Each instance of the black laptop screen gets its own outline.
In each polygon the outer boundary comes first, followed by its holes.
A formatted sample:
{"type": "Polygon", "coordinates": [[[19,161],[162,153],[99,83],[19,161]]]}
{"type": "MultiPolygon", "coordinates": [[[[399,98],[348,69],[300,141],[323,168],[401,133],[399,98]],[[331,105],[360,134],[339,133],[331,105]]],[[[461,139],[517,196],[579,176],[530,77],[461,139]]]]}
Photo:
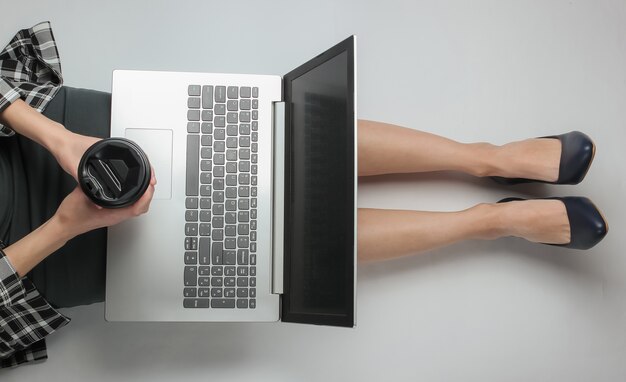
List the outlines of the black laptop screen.
{"type": "Polygon", "coordinates": [[[283,321],[289,321],[346,326],[353,326],[354,316],[354,254],[355,238],[354,205],[354,91],[353,42],[350,38],[285,76],[285,99],[287,103],[286,154],[286,190],[285,292],[283,298],[283,321]]]}

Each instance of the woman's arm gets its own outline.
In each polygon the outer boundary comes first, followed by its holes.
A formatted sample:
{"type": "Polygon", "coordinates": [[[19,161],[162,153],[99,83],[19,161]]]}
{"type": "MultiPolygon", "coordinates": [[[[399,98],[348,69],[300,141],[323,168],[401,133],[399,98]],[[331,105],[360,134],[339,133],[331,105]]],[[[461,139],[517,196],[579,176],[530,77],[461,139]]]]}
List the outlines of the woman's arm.
{"type": "Polygon", "coordinates": [[[56,159],[62,168],[76,179],[78,166],[80,160],[85,150],[100,139],[98,138],[85,136],[74,133],[68,130],[61,124],[51,120],[27,104],[23,100],[19,99],[0,112],[0,123],[9,127],[17,133],[27,137],[45,147],[56,159]]]}
{"type": "Polygon", "coordinates": [[[132,217],[138,216],[148,211],[154,192],[154,187],[156,180],[153,175],[150,185],[142,197],[132,205],[124,208],[116,209],[107,209],[99,207],[89,200],[78,187],[64,199],[53,217],[38,228],[17,242],[7,247],[3,250],[13,267],[20,277],[24,276],[35,266],[49,255],[64,245],[67,241],[80,234],[99,228],[114,225],[132,217]]]}

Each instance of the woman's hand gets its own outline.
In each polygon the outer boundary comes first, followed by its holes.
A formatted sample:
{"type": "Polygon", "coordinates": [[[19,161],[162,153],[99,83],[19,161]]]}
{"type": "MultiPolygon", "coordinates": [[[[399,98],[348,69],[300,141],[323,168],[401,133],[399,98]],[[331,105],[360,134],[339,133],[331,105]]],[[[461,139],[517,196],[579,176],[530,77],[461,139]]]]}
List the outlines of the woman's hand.
{"type": "Polygon", "coordinates": [[[63,201],[56,212],[55,216],[63,228],[68,240],[80,234],[99,228],[111,226],[119,223],[130,218],[138,216],[147,212],[154,193],[156,182],[153,168],[149,187],[139,200],[132,205],[127,207],[114,209],[103,208],[93,203],[82,191],[80,187],[76,187],[63,201]]]}
{"type": "Polygon", "coordinates": [[[86,150],[101,139],[94,137],[82,135],[66,130],[61,144],[51,150],[57,161],[62,168],[76,180],[78,181],[77,174],[79,164],[82,157],[86,150]]]}

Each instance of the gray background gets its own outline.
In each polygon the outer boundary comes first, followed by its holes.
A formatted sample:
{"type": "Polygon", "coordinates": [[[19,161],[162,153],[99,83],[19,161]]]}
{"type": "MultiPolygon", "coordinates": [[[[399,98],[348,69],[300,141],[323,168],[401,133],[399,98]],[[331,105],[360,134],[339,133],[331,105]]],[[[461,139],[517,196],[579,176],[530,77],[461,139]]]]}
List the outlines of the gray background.
{"type": "Polygon", "coordinates": [[[334,381],[338,380],[503,381],[617,381],[626,380],[626,259],[623,255],[625,208],[621,200],[626,189],[624,145],[626,141],[626,5],[624,1],[331,1],[300,2],[284,1],[26,1],[3,0],[0,38],[5,42],[19,29],[50,19],[59,45],[67,85],[110,91],[111,72],[114,68],[283,74],[352,33],[358,35],[359,117],[382,120],[440,134],[461,141],[488,141],[499,144],[523,138],[582,129],[594,138],[598,148],[595,162],[584,183],[577,186],[497,186],[490,181],[457,174],[431,174],[377,177],[360,183],[359,206],[427,210],[455,210],[507,196],[587,195],[604,211],[612,229],[607,238],[592,251],[582,252],[531,244],[518,239],[467,242],[411,258],[358,268],[358,327],[354,330],[283,324],[147,324],[103,322],[103,304],[64,310],[74,321],[48,339],[50,359],[41,364],[0,372],[1,381],[86,380],[188,381],[209,380],[334,381]]]}

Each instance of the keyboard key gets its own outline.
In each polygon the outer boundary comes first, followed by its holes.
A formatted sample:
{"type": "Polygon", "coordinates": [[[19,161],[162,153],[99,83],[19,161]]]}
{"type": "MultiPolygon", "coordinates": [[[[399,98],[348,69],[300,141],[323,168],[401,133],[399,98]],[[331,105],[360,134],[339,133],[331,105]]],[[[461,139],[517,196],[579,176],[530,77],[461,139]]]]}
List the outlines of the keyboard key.
{"type": "MultiPolygon", "coordinates": [[[[237,254],[237,263],[240,265],[247,265],[248,263],[249,258],[249,254],[247,249],[238,249],[237,254]]],[[[239,277],[240,276],[247,275],[247,267],[243,267],[246,269],[246,274],[241,274],[238,272],[239,277]]]]}
{"type": "Polygon", "coordinates": [[[198,280],[198,285],[201,286],[209,286],[209,282],[210,278],[208,277],[199,277],[198,280]]]}
{"type": "Polygon", "coordinates": [[[188,122],[189,121],[200,121],[200,110],[188,110],[187,115],[188,122]]]}
{"type": "Polygon", "coordinates": [[[218,128],[220,129],[215,129],[214,134],[215,140],[224,140],[225,138],[225,129],[223,128],[218,128]]]}
{"type": "Polygon", "coordinates": [[[188,95],[191,96],[200,96],[200,92],[201,88],[200,85],[189,85],[188,88],[188,95]]]}
{"type": "Polygon", "coordinates": [[[185,240],[185,250],[197,250],[198,248],[198,239],[195,237],[186,237],[185,240]]]}
{"type": "Polygon", "coordinates": [[[203,196],[211,196],[212,192],[211,185],[201,185],[200,188],[200,195],[203,196]]]}
{"type": "Polygon", "coordinates": [[[240,287],[248,287],[248,277],[237,277],[237,286],[240,287]]]}
{"type": "Polygon", "coordinates": [[[229,99],[237,99],[238,97],[238,88],[235,86],[228,86],[227,90],[227,94],[229,99]]]}
{"type": "Polygon", "coordinates": [[[211,146],[212,144],[212,136],[210,135],[202,135],[201,138],[201,142],[202,146],[211,146]]]}
{"type": "MultiPolygon", "coordinates": [[[[226,276],[235,276],[236,274],[236,267],[234,266],[226,266],[224,270],[225,277],[226,276]]],[[[233,279],[233,286],[234,284],[234,277],[233,279]]],[[[226,281],[225,282],[226,284],[226,281]]]]}
{"type": "Polygon", "coordinates": [[[250,124],[247,124],[243,123],[239,125],[239,134],[244,135],[249,135],[250,133],[250,124]]]}
{"type": "Polygon", "coordinates": [[[254,109],[258,109],[258,100],[254,99],[253,101],[252,99],[252,108],[254,109]]]}
{"type": "Polygon", "coordinates": [[[209,288],[198,288],[198,297],[209,297],[209,288]]]}
{"type": "Polygon", "coordinates": [[[193,265],[197,264],[197,252],[193,251],[187,251],[186,253],[185,251],[184,261],[186,265],[193,265]]]}
{"type": "Polygon", "coordinates": [[[222,178],[215,178],[213,181],[213,189],[216,190],[224,190],[224,179],[222,178]]]}
{"type": "Polygon", "coordinates": [[[225,192],[226,198],[236,198],[237,196],[237,187],[226,187],[226,191],[225,192]]]}
{"type": "Polygon", "coordinates": [[[223,262],[223,250],[222,243],[220,242],[215,242],[212,244],[211,251],[211,256],[212,264],[215,265],[221,265],[223,262]]]}
{"type": "Polygon", "coordinates": [[[211,109],[213,106],[213,86],[209,85],[206,85],[202,87],[202,107],[205,109],[211,109]]]}
{"type": "Polygon", "coordinates": [[[183,295],[185,297],[196,297],[197,292],[196,288],[184,288],[183,295]]]}
{"type": "Polygon", "coordinates": [[[226,225],[224,229],[225,235],[230,237],[235,236],[236,236],[236,225],[226,225]]]}
{"type": "Polygon", "coordinates": [[[242,199],[238,199],[238,208],[241,210],[248,210],[249,208],[249,199],[247,198],[240,198],[242,199]]]}
{"type": "Polygon", "coordinates": [[[224,226],[224,217],[222,216],[214,216],[212,220],[212,226],[215,228],[223,228],[224,226]]]}
{"type": "Polygon", "coordinates": [[[216,104],[215,107],[215,115],[225,115],[226,113],[226,106],[223,104],[216,104]]]}
{"type": "Polygon", "coordinates": [[[235,265],[236,263],[236,252],[232,250],[226,250],[228,251],[224,251],[224,264],[229,265],[235,265]]]}
{"type": "Polygon", "coordinates": [[[249,87],[245,87],[245,86],[240,88],[240,97],[243,98],[250,98],[251,94],[251,88],[249,87]]]}
{"type": "Polygon", "coordinates": [[[212,148],[210,147],[202,147],[200,150],[202,160],[203,159],[211,159],[212,157],[212,148]]]}
{"type": "Polygon", "coordinates": [[[188,236],[197,236],[198,230],[198,223],[186,223],[185,226],[185,235],[188,236]]]}
{"type": "Polygon", "coordinates": [[[246,197],[250,196],[250,190],[249,186],[239,186],[238,191],[238,195],[241,197],[246,197]]]}
{"type": "Polygon", "coordinates": [[[239,159],[244,160],[249,160],[250,158],[250,150],[248,149],[243,148],[239,149],[239,159]]]}
{"type": "MultiPolygon", "coordinates": [[[[248,296],[248,289],[246,288],[237,288],[236,293],[237,297],[242,298],[247,298],[248,296]]],[[[246,304],[244,307],[247,307],[247,301],[246,299],[239,299],[238,301],[237,299],[238,305],[239,308],[239,302],[245,302],[246,304]]]]}
{"type": "Polygon", "coordinates": [[[224,116],[215,116],[214,121],[214,126],[217,127],[225,127],[226,123],[224,116]]]}
{"type": "Polygon", "coordinates": [[[207,222],[211,221],[211,211],[207,210],[201,210],[200,213],[200,221],[203,222],[207,222]]]}
{"type": "Polygon", "coordinates": [[[253,110],[252,113],[252,119],[254,120],[258,120],[258,112],[257,110],[253,110]]]}
{"type": "Polygon", "coordinates": [[[250,265],[256,265],[256,254],[251,254],[250,257],[250,265]]]}
{"type": "Polygon", "coordinates": [[[224,248],[227,249],[236,249],[237,244],[236,239],[231,237],[228,237],[224,239],[224,248]]]}
{"type": "MultiPolygon", "coordinates": [[[[225,288],[224,291],[224,296],[227,297],[235,297],[235,288],[225,288]]],[[[234,283],[233,281],[233,285],[234,287],[234,283]]]]}
{"type": "Polygon", "coordinates": [[[239,211],[238,214],[238,221],[241,222],[248,222],[249,220],[249,212],[247,211],[239,211]]]}
{"type": "Polygon", "coordinates": [[[215,89],[215,102],[224,103],[226,100],[226,87],[224,86],[216,86],[215,89]]]}
{"type": "Polygon", "coordinates": [[[209,198],[203,197],[205,198],[200,198],[200,209],[204,209],[206,210],[210,209],[212,205],[211,203],[211,199],[209,198]]]}
{"type": "Polygon", "coordinates": [[[224,165],[225,163],[225,155],[222,153],[215,153],[213,158],[215,166],[216,165],[224,165]]]}
{"type": "Polygon", "coordinates": [[[226,212],[225,215],[225,220],[226,224],[235,224],[237,221],[236,213],[234,212],[226,212]]]}
{"type": "Polygon", "coordinates": [[[240,138],[239,136],[239,146],[242,147],[249,147],[250,145],[250,137],[245,136],[241,136],[240,138]]]}
{"type": "Polygon", "coordinates": [[[198,196],[198,177],[197,175],[199,171],[199,136],[195,135],[187,135],[187,147],[186,170],[186,196],[198,196]]]}
{"type": "Polygon", "coordinates": [[[256,308],[256,300],[254,299],[250,299],[249,302],[249,308],[253,309],[256,308]]]}
{"type": "MultiPolygon", "coordinates": [[[[229,174],[230,175],[226,175],[225,180],[226,178],[226,185],[229,186],[237,186],[238,182],[237,181],[237,175],[229,174]]],[[[227,155],[228,157],[228,154],[227,155]]]]}
{"type": "Polygon", "coordinates": [[[238,125],[227,125],[226,129],[228,137],[229,136],[236,136],[237,134],[238,129],[238,125]]]}
{"type": "Polygon", "coordinates": [[[222,241],[223,239],[223,229],[213,229],[212,232],[212,240],[217,241],[222,241]]]}
{"type": "MultiPolygon", "coordinates": [[[[242,122],[250,122],[250,112],[248,111],[241,111],[239,114],[239,120],[242,122]]],[[[254,114],[257,111],[253,111],[254,114]]]]}
{"type": "Polygon", "coordinates": [[[252,90],[252,97],[257,98],[259,95],[259,91],[258,87],[253,87],[252,90]]]}
{"type": "Polygon", "coordinates": [[[199,267],[198,268],[199,272],[198,270],[200,276],[209,276],[210,274],[210,267],[208,266],[201,266],[199,267]]]}
{"type": "Polygon", "coordinates": [[[185,266],[184,271],[184,285],[187,286],[196,286],[197,284],[197,267],[195,266],[185,266]]]}
{"type": "Polygon", "coordinates": [[[229,173],[236,173],[237,171],[237,163],[235,162],[230,162],[226,163],[226,172],[229,173]]]}
{"type": "MultiPolygon", "coordinates": [[[[224,280],[224,286],[229,287],[234,287],[236,282],[235,281],[235,277],[225,277],[224,280]]],[[[234,271],[234,267],[229,267],[227,268],[232,268],[234,271]]],[[[233,274],[234,276],[234,273],[233,274]]]]}
{"type": "Polygon", "coordinates": [[[221,141],[216,141],[214,145],[214,149],[216,153],[221,152],[225,152],[226,145],[224,141],[223,140],[221,141]]]}
{"type": "Polygon", "coordinates": [[[253,153],[257,153],[258,151],[258,142],[257,144],[256,142],[251,144],[251,150],[253,153]]]}
{"type": "Polygon", "coordinates": [[[252,126],[252,131],[257,131],[258,129],[258,121],[252,121],[251,128],[252,126]]]}
{"type": "MultiPolygon", "coordinates": [[[[239,106],[241,110],[250,110],[251,108],[251,100],[247,99],[243,99],[239,101],[239,106]]],[[[231,109],[234,110],[238,110],[236,109],[231,109]]]]}
{"type": "Polygon", "coordinates": [[[215,215],[223,215],[224,213],[224,205],[222,204],[214,204],[213,206],[212,213],[215,215]]]}
{"type": "Polygon", "coordinates": [[[213,194],[213,199],[215,203],[223,203],[224,201],[224,191],[214,191],[213,194]]]}
{"type": "Polygon", "coordinates": [[[248,248],[249,243],[250,245],[250,238],[249,240],[248,236],[239,236],[237,239],[237,247],[242,248],[248,248]]]}
{"type": "Polygon", "coordinates": [[[237,100],[228,100],[227,103],[227,110],[230,111],[238,111],[239,107],[238,102],[237,100]]]}
{"type": "Polygon", "coordinates": [[[235,299],[221,299],[213,298],[215,299],[211,299],[211,308],[234,308],[235,306],[235,299]]]}
{"type": "Polygon", "coordinates": [[[201,160],[201,162],[200,167],[201,171],[211,171],[213,166],[212,165],[212,161],[210,160],[201,160]]]}
{"type": "MultiPolygon", "coordinates": [[[[226,144],[227,148],[231,148],[231,149],[239,147],[238,146],[238,142],[237,137],[228,137],[226,140],[226,144]]],[[[235,149],[234,152],[230,159],[226,158],[229,160],[237,160],[237,153],[235,149]]]]}
{"type": "MultiPolygon", "coordinates": [[[[227,118],[226,121],[230,124],[235,124],[239,122],[238,115],[237,113],[233,112],[228,112],[226,118],[227,118]]],[[[242,122],[248,122],[243,120],[242,120],[242,122]]]]}
{"type": "Polygon", "coordinates": [[[256,279],[255,277],[251,277],[249,280],[249,283],[250,287],[256,287],[256,279]]]}
{"type": "Polygon", "coordinates": [[[207,265],[205,264],[210,264],[209,257],[209,251],[211,243],[210,238],[206,237],[201,237],[199,243],[199,250],[200,264],[207,265]]]}
{"type": "Polygon", "coordinates": [[[208,308],[209,306],[209,299],[193,298],[195,299],[188,298],[183,299],[183,304],[184,308],[208,308]]]}
{"type": "MultiPolygon", "coordinates": [[[[213,287],[222,287],[223,285],[223,279],[219,277],[213,277],[211,280],[211,286],[213,287]]],[[[218,296],[211,296],[214,297],[221,297],[221,288],[220,289],[220,295],[218,296]]]]}
{"type": "Polygon", "coordinates": [[[185,221],[189,222],[193,222],[198,221],[198,211],[196,210],[189,210],[185,211],[185,221]]]}
{"type": "MultiPolygon", "coordinates": [[[[251,266],[250,269],[250,276],[256,276],[256,268],[255,266],[251,266]]],[[[253,297],[252,295],[251,297],[253,297]]]]}
{"type": "Polygon", "coordinates": [[[199,133],[200,131],[200,123],[198,122],[188,122],[187,125],[187,132],[190,133],[199,133]]]}
{"type": "Polygon", "coordinates": [[[202,134],[211,134],[213,131],[213,123],[211,122],[203,122],[201,125],[201,130],[202,134]]]}
{"type": "Polygon", "coordinates": [[[250,163],[251,162],[242,160],[243,161],[239,161],[239,171],[242,172],[249,172],[250,170],[250,163]]]}
{"type": "Polygon", "coordinates": [[[221,166],[214,166],[213,171],[213,175],[216,177],[224,177],[225,173],[225,167],[220,165],[221,166]]]}
{"type": "Polygon", "coordinates": [[[247,224],[238,224],[237,229],[238,236],[239,235],[248,235],[249,233],[249,225],[247,224]]]}
{"type": "Polygon", "coordinates": [[[199,235],[202,236],[209,236],[211,233],[211,225],[208,223],[200,223],[199,226],[199,235]]]}
{"type": "Polygon", "coordinates": [[[211,288],[211,297],[215,298],[219,298],[223,297],[223,292],[221,286],[221,283],[222,279],[215,279],[215,278],[212,280],[219,280],[220,284],[220,285],[213,285],[216,287],[211,288]]]}
{"type": "Polygon", "coordinates": [[[214,276],[223,276],[223,266],[213,266],[211,269],[211,275],[214,276]]]}
{"type": "Polygon", "coordinates": [[[198,207],[198,198],[196,197],[187,197],[185,203],[186,209],[197,209],[198,207]]]}
{"type": "Polygon", "coordinates": [[[211,110],[203,110],[202,113],[202,121],[213,121],[213,111],[211,110]]]}
{"type": "MultiPolygon", "coordinates": [[[[228,149],[226,152],[226,160],[231,161],[236,161],[237,159],[237,150],[235,149],[228,149]]],[[[236,146],[237,138],[233,137],[229,137],[227,140],[227,145],[228,147],[232,147],[233,146],[228,146],[228,140],[234,140],[235,144],[235,148],[236,146]]]]}
{"type": "Polygon", "coordinates": [[[236,211],[237,209],[237,201],[233,200],[227,200],[225,203],[226,211],[236,211]]]}

